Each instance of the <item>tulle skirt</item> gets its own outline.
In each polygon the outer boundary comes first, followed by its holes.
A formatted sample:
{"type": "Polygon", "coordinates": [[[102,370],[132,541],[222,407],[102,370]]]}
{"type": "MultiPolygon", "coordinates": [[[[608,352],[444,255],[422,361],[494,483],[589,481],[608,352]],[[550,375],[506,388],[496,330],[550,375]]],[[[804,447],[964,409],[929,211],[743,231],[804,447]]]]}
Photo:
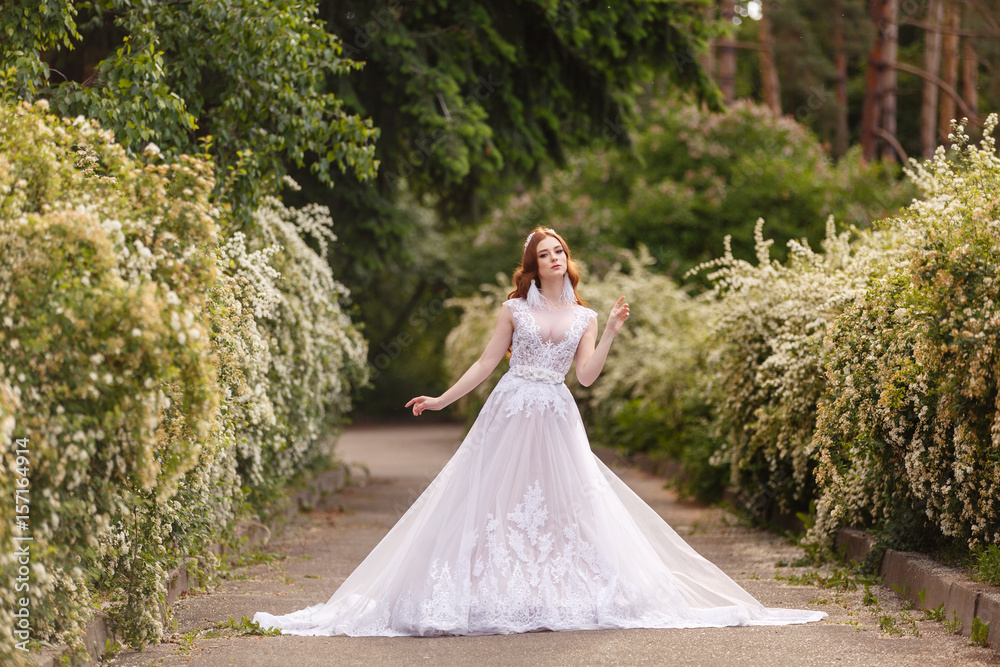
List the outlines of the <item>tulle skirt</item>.
{"type": "Polygon", "coordinates": [[[718,568],[698,554],[592,453],[580,415],[567,386],[530,380],[508,373],[498,383],[457,452],[413,505],[328,601],[280,617],[258,611],[253,620],[291,635],[414,636],[506,634],[542,630],[575,630],[621,628],[679,628],[806,623],[824,618],[825,612],[766,608],[718,568]]]}

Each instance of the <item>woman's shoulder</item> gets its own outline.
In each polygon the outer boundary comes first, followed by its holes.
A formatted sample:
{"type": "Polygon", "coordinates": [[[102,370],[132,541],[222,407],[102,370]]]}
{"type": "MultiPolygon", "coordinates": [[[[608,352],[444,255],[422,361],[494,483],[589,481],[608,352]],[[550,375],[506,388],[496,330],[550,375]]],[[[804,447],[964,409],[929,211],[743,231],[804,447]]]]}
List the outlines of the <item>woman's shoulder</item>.
{"type": "Polygon", "coordinates": [[[515,298],[510,298],[501,303],[501,307],[506,306],[512,310],[521,307],[526,304],[526,299],[523,297],[513,297],[515,298]]]}
{"type": "Polygon", "coordinates": [[[596,311],[588,307],[578,304],[577,309],[584,315],[586,320],[593,319],[597,319],[598,315],[596,311]]]}

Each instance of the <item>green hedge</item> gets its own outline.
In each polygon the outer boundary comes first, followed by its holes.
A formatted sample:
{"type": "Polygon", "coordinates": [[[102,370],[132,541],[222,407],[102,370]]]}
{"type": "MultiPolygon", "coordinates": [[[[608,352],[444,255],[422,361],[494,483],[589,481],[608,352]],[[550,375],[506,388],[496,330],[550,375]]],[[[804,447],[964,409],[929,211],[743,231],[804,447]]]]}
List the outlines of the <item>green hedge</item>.
{"type": "MultiPolygon", "coordinates": [[[[230,214],[212,203],[213,165],[203,157],[182,156],[175,162],[159,163],[157,147],[149,145],[142,160],[133,160],[96,122],[51,116],[43,102],[0,107],[0,319],[0,438],[3,442],[0,493],[11,499],[18,484],[29,487],[30,589],[22,593],[5,584],[0,602],[0,625],[12,628],[19,598],[27,596],[32,641],[65,642],[82,651],[82,631],[96,604],[105,607],[120,638],[136,647],[162,636],[159,612],[165,571],[192,556],[206,556],[206,544],[224,538],[237,514],[283,484],[307,462],[329,454],[324,436],[346,411],[350,384],[364,382],[365,343],[339,307],[347,292],[331,277],[324,258],[311,251],[301,237],[329,221],[320,210],[291,211],[270,199],[255,213],[255,225],[244,234],[228,233],[230,214]],[[14,442],[26,437],[28,454],[19,461],[14,442]]],[[[19,565],[14,555],[14,505],[0,504],[0,564],[6,581],[15,582],[19,565]]],[[[12,635],[0,639],[0,661],[24,660],[12,635]]]]}
{"type": "Polygon", "coordinates": [[[884,226],[899,236],[899,255],[846,310],[827,336],[825,368],[829,381],[827,398],[821,407],[815,440],[822,490],[814,539],[827,539],[838,524],[855,524],[883,531],[894,543],[912,547],[940,538],[963,541],[970,547],[1000,543],[1000,271],[1000,164],[991,135],[998,121],[995,114],[987,121],[981,146],[970,145],[961,125],[954,130],[957,153],[950,162],[940,149],[934,159],[913,165],[910,175],[925,196],[884,226]]]}

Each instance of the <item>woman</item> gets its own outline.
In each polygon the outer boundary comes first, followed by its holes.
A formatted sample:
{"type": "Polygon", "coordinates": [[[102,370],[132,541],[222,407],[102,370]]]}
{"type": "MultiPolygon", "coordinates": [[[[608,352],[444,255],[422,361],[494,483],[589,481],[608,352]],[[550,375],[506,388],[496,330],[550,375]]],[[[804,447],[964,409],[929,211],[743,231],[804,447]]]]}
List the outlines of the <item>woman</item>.
{"type": "Polygon", "coordinates": [[[515,288],[501,307],[495,330],[483,354],[456,383],[439,397],[418,396],[406,404],[416,415],[446,407],[484,381],[510,349],[510,369],[499,381],[459,449],[422,495],[327,602],[279,617],[260,612],[253,618],[263,626],[299,635],[401,636],[472,635],[611,628],[665,628],[802,623],[822,619],[824,612],[765,608],[713,564],[701,557],[592,453],[578,409],[563,380],[573,361],[580,384],[591,385],[600,374],[613,340],[630,314],[622,296],[611,310],[598,343],[597,313],[585,307],[576,290],[580,278],[566,242],[551,229],[536,228],[525,241],[521,265],[514,275],[515,288]]]}

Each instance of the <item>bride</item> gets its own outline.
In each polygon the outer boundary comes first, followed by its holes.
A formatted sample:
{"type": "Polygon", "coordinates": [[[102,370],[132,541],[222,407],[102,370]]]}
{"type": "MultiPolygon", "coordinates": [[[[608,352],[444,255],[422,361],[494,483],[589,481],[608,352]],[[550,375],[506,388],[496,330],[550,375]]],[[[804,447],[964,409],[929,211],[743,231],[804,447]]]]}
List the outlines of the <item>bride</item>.
{"type": "Polygon", "coordinates": [[[597,313],[584,306],[576,290],[580,278],[566,242],[553,230],[539,227],[526,237],[521,265],[513,277],[515,288],[500,310],[495,330],[483,354],[452,387],[438,397],[418,396],[407,403],[415,415],[444,408],[480,384],[510,350],[510,368],[495,387],[455,455],[385,537],[328,601],[280,617],[258,611],[253,618],[262,626],[295,635],[408,636],[473,635],[616,628],[680,628],[803,623],[823,619],[825,612],[766,608],[718,568],[698,554],[591,452],[582,420],[564,378],[574,360],[579,383],[590,386],[599,376],[611,345],[630,313],[622,296],[611,311],[598,342],[597,313]]]}

